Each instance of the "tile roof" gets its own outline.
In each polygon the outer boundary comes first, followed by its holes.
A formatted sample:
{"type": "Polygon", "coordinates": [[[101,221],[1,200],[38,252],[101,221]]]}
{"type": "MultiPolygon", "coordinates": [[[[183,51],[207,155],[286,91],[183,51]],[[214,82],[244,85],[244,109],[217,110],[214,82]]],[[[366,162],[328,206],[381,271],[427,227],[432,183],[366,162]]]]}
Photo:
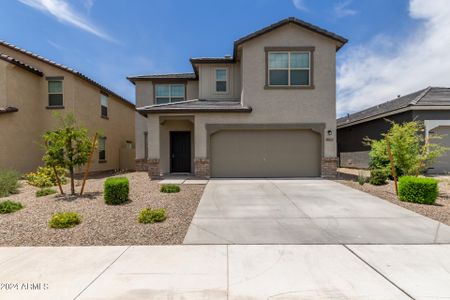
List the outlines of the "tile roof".
{"type": "Polygon", "coordinates": [[[38,69],[27,64],[21,61],[6,54],[2,53],[0,53],[0,59],[1,59],[10,63],[18,66],[39,76],[43,76],[43,72],[38,69]]]}
{"type": "Polygon", "coordinates": [[[143,79],[196,79],[196,74],[192,72],[187,72],[189,73],[175,73],[155,74],[142,75],[130,76],[126,78],[129,80],[134,84],[136,80],[143,79]]]}
{"type": "Polygon", "coordinates": [[[429,87],[409,94],[380,104],[338,119],[337,124],[338,128],[347,126],[356,122],[361,123],[368,119],[376,118],[378,116],[384,115],[389,113],[393,114],[400,109],[424,106],[450,106],[450,88],[434,87],[429,87]]]}
{"type": "Polygon", "coordinates": [[[14,107],[8,106],[0,106],[0,114],[13,112],[17,112],[18,110],[19,109],[14,107]]]}
{"type": "Polygon", "coordinates": [[[162,104],[157,104],[139,108],[136,109],[142,113],[167,113],[190,112],[251,112],[253,108],[249,107],[243,106],[239,100],[218,100],[198,99],[194,99],[185,101],[162,104]]]}
{"type": "Polygon", "coordinates": [[[87,81],[93,85],[99,88],[105,92],[114,95],[122,101],[131,106],[135,107],[135,105],[126,99],[107,88],[99,83],[88,77],[82,73],[76,70],[61,64],[57,63],[39,55],[16,46],[5,41],[0,40],[0,45],[4,46],[22,53],[41,61],[48,64],[68,72],[73,74],[87,81]]]}
{"type": "Polygon", "coordinates": [[[304,28],[322,35],[335,40],[343,44],[336,47],[338,51],[344,44],[348,42],[346,38],[312,24],[299,19],[295,17],[288,17],[261,29],[240,38],[234,42],[234,52],[236,56],[237,46],[252,39],[262,35],[273,30],[290,23],[295,24],[304,28]]]}

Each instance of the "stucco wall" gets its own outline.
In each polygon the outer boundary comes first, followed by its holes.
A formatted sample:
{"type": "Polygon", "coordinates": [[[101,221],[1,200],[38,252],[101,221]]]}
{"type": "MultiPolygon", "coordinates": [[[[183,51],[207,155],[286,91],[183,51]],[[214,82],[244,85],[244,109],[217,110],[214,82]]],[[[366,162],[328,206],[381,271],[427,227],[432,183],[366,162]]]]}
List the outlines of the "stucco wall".
{"type": "Polygon", "coordinates": [[[202,64],[198,66],[199,72],[199,97],[202,99],[240,99],[241,88],[240,69],[240,63],[233,64],[202,64]],[[227,92],[216,92],[216,77],[215,73],[217,68],[223,68],[227,69],[228,79],[228,88],[227,92]]]}
{"type": "Polygon", "coordinates": [[[42,149],[36,144],[41,143],[41,137],[44,132],[54,129],[58,124],[57,120],[52,115],[56,111],[62,114],[74,113],[79,123],[87,127],[91,136],[98,130],[107,137],[106,147],[107,163],[98,163],[98,154],[96,152],[93,160],[92,171],[120,169],[119,154],[119,148],[124,147],[127,140],[135,144],[135,108],[112,95],[109,95],[108,120],[100,118],[100,89],[84,80],[70,73],[9,48],[0,45],[0,52],[6,53],[26,63],[39,69],[44,73],[43,78],[12,64],[2,64],[2,70],[6,68],[7,104],[19,108],[18,112],[0,115],[0,127],[5,133],[0,136],[0,145],[4,145],[0,153],[0,167],[6,166],[22,172],[27,172],[35,170],[37,166],[42,164],[42,149]],[[63,85],[64,109],[46,109],[48,102],[48,87],[47,76],[64,76],[63,85]]]}

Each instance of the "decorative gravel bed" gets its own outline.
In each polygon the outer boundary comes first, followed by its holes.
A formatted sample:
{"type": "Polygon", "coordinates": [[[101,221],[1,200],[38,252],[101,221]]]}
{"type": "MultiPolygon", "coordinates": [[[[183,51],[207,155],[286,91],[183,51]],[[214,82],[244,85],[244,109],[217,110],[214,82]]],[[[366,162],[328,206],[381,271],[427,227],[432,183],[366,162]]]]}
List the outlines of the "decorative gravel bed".
{"type": "MultiPolygon", "coordinates": [[[[7,199],[20,202],[26,207],[16,213],[0,215],[0,246],[58,246],[81,245],[141,245],[164,244],[181,244],[203,193],[204,185],[183,185],[179,193],[168,194],[159,192],[159,181],[151,181],[146,172],[137,172],[119,175],[128,177],[130,181],[130,201],[122,205],[105,205],[103,197],[103,184],[106,177],[102,178],[91,179],[87,182],[84,196],[63,196],[56,194],[38,198],[35,197],[36,188],[23,182],[19,194],[0,199],[2,201],[7,199]],[[71,211],[79,213],[82,219],[81,224],[69,229],[52,229],[48,227],[48,222],[54,212],[71,211]],[[163,223],[145,224],[140,224],[137,220],[140,210],[146,208],[166,208],[167,218],[163,223]]],[[[65,185],[64,190],[69,192],[69,186],[65,185]]],[[[78,185],[77,192],[81,189],[78,185]]]]}
{"type": "Polygon", "coordinates": [[[366,192],[383,199],[405,208],[438,221],[445,224],[450,225],[450,180],[440,178],[439,186],[440,194],[434,205],[428,205],[405,202],[398,200],[395,191],[394,182],[390,181],[387,185],[379,186],[375,186],[368,183],[361,186],[356,180],[354,174],[350,174],[351,172],[339,173],[339,177],[335,181],[361,191],[366,192]]]}

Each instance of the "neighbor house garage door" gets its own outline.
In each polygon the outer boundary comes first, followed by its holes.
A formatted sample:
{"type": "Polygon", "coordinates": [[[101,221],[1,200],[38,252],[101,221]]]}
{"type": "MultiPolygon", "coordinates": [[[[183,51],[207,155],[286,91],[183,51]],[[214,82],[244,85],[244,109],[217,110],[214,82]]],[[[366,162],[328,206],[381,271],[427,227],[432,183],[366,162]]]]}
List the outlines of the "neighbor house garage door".
{"type": "MultiPolygon", "coordinates": [[[[432,143],[439,144],[445,147],[450,147],[450,126],[442,126],[434,129],[430,131],[430,135],[435,134],[443,137],[440,139],[431,139],[430,142],[432,143]]],[[[446,173],[450,172],[450,152],[448,151],[439,158],[437,160],[429,171],[429,173],[446,173]]]]}
{"type": "Polygon", "coordinates": [[[211,173],[212,177],[287,177],[310,176],[320,176],[321,146],[321,140],[319,134],[311,130],[223,130],[212,134],[210,139],[211,173]]]}

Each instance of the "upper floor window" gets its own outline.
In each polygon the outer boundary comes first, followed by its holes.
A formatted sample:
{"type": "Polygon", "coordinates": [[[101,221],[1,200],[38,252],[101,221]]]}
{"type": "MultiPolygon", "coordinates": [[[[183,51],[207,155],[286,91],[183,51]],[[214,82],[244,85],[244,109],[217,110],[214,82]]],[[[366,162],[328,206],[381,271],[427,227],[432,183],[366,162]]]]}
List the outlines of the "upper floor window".
{"type": "Polygon", "coordinates": [[[156,84],[155,87],[155,102],[156,104],[160,104],[172,102],[177,102],[184,101],[185,99],[185,85],[183,84],[156,84]]]}
{"type": "Polygon", "coordinates": [[[275,51],[268,53],[268,86],[311,86],[311,51],[275,51]]]}
{"type": "Polygon", "coordinates": [[[108,116],[108,95],[101,93],[100,95],[101,113],[101,117],[107,118],[108,116]]]}
{"type": "Polygon", "coordinates": [[[219,68],[215,70],[216,90],[216,92],[227,92],[228,90],[228,70],[225,68],[219,68]]]}
{"type": "Polygon", "coordinates": [[[49,79],[48,82],[48,106],[51,107],[62,107],[63,105],[63,81],[59,79],[57,80],[53,79],[49,79]]]}

